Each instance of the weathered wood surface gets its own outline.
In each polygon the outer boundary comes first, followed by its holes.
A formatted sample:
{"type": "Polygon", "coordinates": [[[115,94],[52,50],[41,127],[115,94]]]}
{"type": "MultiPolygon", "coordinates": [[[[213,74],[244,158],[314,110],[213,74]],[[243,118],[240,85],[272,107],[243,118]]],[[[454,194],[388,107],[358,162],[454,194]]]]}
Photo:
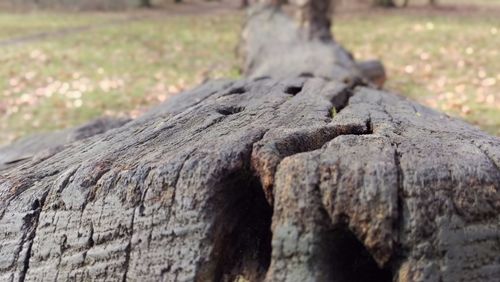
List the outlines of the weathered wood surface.
{"type": "Polygon", "coordinates": [[[300,28],[300,25],[296,24],[278,7],[269,7],[255,6],[248,11],[248,17],[242,32],[238,52],[243,62],[242,73],[249,78],[260,78],[264,77],[283,78],[300,76],[305,77],[319,77],[347,82],[362,79],[379,87],[383,86],[386,79],[385,67],[378,61],[374,60],[363,62],[356,62],[351,54],[331,37],[325,38],[325,25],[329,28],[329,20],[322,19],[328,23],[317,23],[313,25],[319,30],[319,34],[312,35],[310,31],[310,22],[305,29],[300,28]]]}
{"type": "MultiPolygon", "coordinates": [[[[326,70],[299,76],[309,69],[309,64],[292,61],[289,66],[279,61],[287,76],[263,62],[251,78],[238,81],[212,81],[172,99],[133,121],[63,145],[58,142],[53,154],[32,150],[32,157],[19,159],[0,170],[0,281],[85,281],[90,280],[127,281],[234,281],[238,279],[277,281],[497,281],[500,276],[500,140],[462,122],[390,93],[365,86],[359,79],[345,80],[326,70]]],[[[16,150],[20,144],[13,144],[9,150],[16,150]]]]}
{"type": "Polygon", "coordinates": [[[44,158],[44,156],[50,156],[63,149],[65,144],[71,143],[76,141],[85,139],[92,136],[103,133],[108,130],[114,128],[119,127],[131,120],[124,118],[113,118],[105,117],[96,119],[78,127],[59,131],[51,133],[38,134],[21,140],[11,145],[0,148],[0,171],[14,165],[31,159],[35,157],[44,158]]]}
{"type": "Polygon", "coordinates": [[[277,8],[264,8],[256,6],[248,11],[248,16],[243,30],[240,51],[241,57],[245,58],[243,72],[246,77],[253,78],[267,77],[282,78],[302,76],[311,77],[311,76],[329,78],[334,77],[339,80],[351,80],[355,77],[361,77],[360,72],[350,54],[340,45],[332,41],[326,43],[316,38],[310,39],[307,33],[302,30],[283,12],[277,8]]]}

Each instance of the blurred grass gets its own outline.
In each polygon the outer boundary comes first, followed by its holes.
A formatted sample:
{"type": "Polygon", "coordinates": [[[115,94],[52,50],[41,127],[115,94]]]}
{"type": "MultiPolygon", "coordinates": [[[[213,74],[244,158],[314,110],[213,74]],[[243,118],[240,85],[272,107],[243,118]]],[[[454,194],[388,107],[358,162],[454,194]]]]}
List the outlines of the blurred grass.
{"type": "MultiPolygon", "coordinates": [[[[162,101],[184,89],[197,85],[205,78],[238,77],[238,65],[234,50],[237,43],[243,14],[163,16],[156,13],[148,19],[105,26],[80,33],[13,46],[1,46],[0,89],[0,143],[8,142],[27,134],[76,125],[98,116],[128,114],[135,116],[148,107],[162,101]]],[[[360,58],[381,58],[389,72],[388,88],[452,115],[464,118],[493,134],[500,135],[500,59],[498,47],[500,43],[500,19],[473,17],[446,17],[402,14],[395,12],[341,15],[336,19],[334,30],[337,39],[360,58]]],[[[104,14],[84,13],[77,16],[56,13],[0,15],[1,39],[65,27],[101,23],[127,15],[118,13],[104,14]],[[3,24],[11,27],[3,30],[3,24]]]]}
{"type": "Polygon", "coordinates": [[[18,13],[10,13],[4,12],[0,14],[0,41],[15,38],[28,36],[43,32],[52,32],[61,29],[78,27],[98,24],[108,22],[122,17],[124,16],[117,13],[94,13],[89,17],[87,13],[58,13],[40,12],[18,13]]]}
{"type": "MultiPolygon", "coordinates": [[[[72,126],[101,115],[119,115],[123,113],[138,115],[141,110],[157,103],[186,88],[195,86],[208,76],[213,77],[237,77],[237,69],[234,51],[238,36],[239,21],[237,16],[194,16],[190,17],[174,17],[136,21],[124,24],[113,25],[64,37],[16,46],[1,47],[0,62],[0,113],[4,112],[0,119],[1,141],[7,142],[30,133],[72,126]]],[[[30,15],[20,15],[18,21],[24,18],[30,15]]],[[[92,20],[92,15],[87,13],[88,20],[92,20]]]]}
{"type": "Polygon", "coordinates": [[[341,17],[334,28],[337,39],[341,42],[360,59],[378,58],[382,60],[387,68],[389,77],[386,87],[427,105],[463,119],[478,126],[492,134],[500,136],[500,17],[452,16],[442,16],[402,15],[396,11],[392,11],[354,17],[341,17]]]}

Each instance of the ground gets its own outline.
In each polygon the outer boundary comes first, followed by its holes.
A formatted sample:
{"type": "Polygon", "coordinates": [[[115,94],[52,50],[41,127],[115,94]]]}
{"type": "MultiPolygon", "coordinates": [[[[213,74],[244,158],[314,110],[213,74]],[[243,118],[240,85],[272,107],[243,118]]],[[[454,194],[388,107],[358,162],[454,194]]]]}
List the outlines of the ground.
{"type": "MultiPolygon", "coordinates": [[[[237,78],[239,63],[234,53],[244,13],[233,6],[221,7],[221,3],[209,3],[200,8],[188,3],[176,8],[166,8],[154,11],[130,11],[107,13],[30,12],[0,13],[0,129],[3,133],[0,137],[0,143],[6,143],[28,134],[76,125],[101,115],[139,115],[143,110],[209,78],[237,78]]],[[[407,9],[375,10],[352,8],[341,8],[335,20],[334,31],[337,40],[341,42],[360,59],[379,58],[387,66],[389,78],[387,88],[429,106],[466,120],[495,135],[500,135],[500,1],[484,0],[471,6],[458,5],[459,0],[445,0],[441,8],[431,9],[418,6],[407,9]]]]}

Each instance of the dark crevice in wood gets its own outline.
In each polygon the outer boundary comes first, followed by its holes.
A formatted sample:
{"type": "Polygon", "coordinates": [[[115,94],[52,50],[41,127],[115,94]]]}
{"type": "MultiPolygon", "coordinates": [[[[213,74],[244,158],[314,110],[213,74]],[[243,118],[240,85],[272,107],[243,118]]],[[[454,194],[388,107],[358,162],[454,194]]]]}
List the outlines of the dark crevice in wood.
{"type": "Polygon", "coordinates": [[[261,77],[257,77],[254,79],[252,80],[254,81],[267,80],[272,78],[269,76],[259,76],[261,77]]]}
{"type": "MultiPolygon", "coordinates": [[[[392,227],[396,230],[397,230],[399,226],[403,226],[404,222],[401,221],[403,217],[403,193],[403,189],[404,177],[403,170],[400,163],[401,155],[397,147],[398,146],[396,143],[395,147],[394,160],[397,170],[397,188],[398,196],[397,201],[398,199],[397,206],[398,216],[398,220],[394,221],[394,226],[392,227]]],[[[402,232],[398,232],[399,235],[402,232]]],[[[398,238],[399,242],[400,238],[398,238]]]]}
{"type": "Polygon", "coordinates": [[[211,115],[207,116],[207,123],[203,125],[204,126],[198,128],[193,131],[193,135],[201,134],[203,132],[211,127],[212,127],[220,123],[224,120],[226,116],[225,116],[221,114],[217,115],[211,115]]]}
{"type": "Polygon", "coordinates": [[[393,276],[390,268],[380,268],[363,244],[344,224],[338,224],[328,232],[323,241],[322,247],[324,248],[323,252],[327,253],[331,275],[337,282],[391,282],[393,276]]]}
{"type": "Polygon", "coordinates": [[[395,273],[399,269],[402,262],[408,255],[407,250],[401,245],[403,233],[404,232],[403,227],[405,226],[404,219],[404,212],[405,206],[403,192],[404,194],[404,171],[401,165],[401,161],[402,154],[398,148],[399,144],[392,144],[394,151],[394,161],[397,171],[397,218],[393,221],[393,225],[392,227],[397,237],[394,238],[395,250],[386,265],[387,268],[391,268],[395,273]]]}
{"type": "Polygon", "coordinates": [[[373,131],[373,124],[371,120],[371,118],[367,120],[366,125],[366,129],[367,127],[366,133],[363,134],[371,134],[375,133],[373,131]]]}
{"type": "Polygon", "coordinates": [[[355,124],[340,126],[337,125],[303,129],[288,133],[286,136],[276,139],[270,144],[260,144],[254,145],[254,149],[252,153],[252,170],[260,177],[267,200],[272,205],[274,201],[273,189],[274,185],[274,179],[276,170],[280,163],[286,158],[297,154],[314,151],[320,149],[326,144],[339,136],[346,135],[364,135],[373,133],[370,119],[366,125],[361,125],[355,124]]]}
{"type": "Polygon", "coordinates": [[[349,101],[353,94],[352,89],[348,88],[346,88],[346,89],[334,97],[333,98],[330,102],[332,103],[332,108],[335,108],[335,110],[337,114],[339,113],[348,105],[349,101]]]}
{"type": "Polygon", "coordinates": [[[348,83],[346,87],[336,95],[333,96],[330,100],[331,104],[332,102],[332,107],[330,111],[334,108],[337,114],[342,111],[345,107],[349,105],[349,101],[350,99],[354,94],[357,87],[365,86],[365,83],[361,80],[357,79],[348,83]]]}
{"type": "Polygon", "coordinates": [[[5,162],[3,163],[8,166],[9,165],[19,164],[20,163],[24,161],[30,160],[33,157],[31,156],[27,156],[29,157],[20,158],[12,160],[5,162]]]}
{"type": "MultiPolygon", "coordinates": [[[[339,113],[347,106],[349,105],[349,100],[354,94],[356,88],[360,86],[365,86],[364,82],[361,80],[355,80],[344,87],[341,91],[332,97],[330,99],[331,106],[328,112],[328,117],[333,119],[339,113]]],[[[370,126],[370,131],[369,135],[373,132],[370,126]]]]}
{"type": "Polygon", "coordinates": [[[132,249],[132,243],[134,227],[135,215],[137,208],[134,208],[132,212],[132,216],[131,221],[130,228],[128,232],[129,240],[125,249],[125,256],[124,267],[124,271],[122,279],[123,282],[127,281],[127,276],[129,268],[130,260],[132,249]]]}
{"type": "Polygon", "coordinates": [[[300,74],[299,77],[307,78],[311,78],[314,77],[314,74],[309,72],[304,72],[300,74]]]}
{"type": "MultiPolygon", "coordinates": [[[[24,281],[27,273],[30,266],[30,261],[32,253],[32,246],[35,238],[41,212],[46,199],[48,194],[48,189],[41,197],[40,199],[35,199],[31,206],[32,210],[30,214],[29,212],[23,219],[24,221],[23,230],[25,230],[26,237],[20,243],[21,247],[25,245],[27,243],[28,245],[25,256],[23,262],[23,268],[19,275],[19,280],[20,282],[24,281]]],[[[22,252],[22,247],[18,250],[22,252]]]]}
{"type": "Polygon", "coordinates": [[[89,234],[86,244],[87,249],[89,249],[93,247],[95,243],[93,238],[94,232],[94,228],[92,223],[91,221],[90,226],[89,234]]]}
{"type": "Polygon", "coordinates": [[[140,206],[139,204],[139,216],[143,217],[144,215],[145,217],[145,207],[144,203],[141,202],[140,206]]]}
{"type": "Polygon", "coordinates": [[[221,189],[217,196],[216,205],[218,212],[215,226],[213,260],[216,264],[208,268],[213,267],[213,281],[235,281],[239,278],[243,278],[249,281],[262,281],[270,264],[271,254],[271,240],[272,236],[271,227],[272,208],[267,202],[259,179],[249,172],[243,171],[230,175],[221,185],[221,189]]]}
{"type": "Polygon", "coordinates": [[[40,206],[40,201],[38,199],[34,199],[36,200],[32,203],[31,210],[38,210],[38,209],[40,206]]]}
{"type": "Polygon", "coordinates": [[[232,95],[239,94],[243,94],[247,92],[247,89],[245,87],[241,86],[239,87],[235,87],[230,89],[226,95],[232,95]]]}
{"type": "Polygon", "coordinates": [[[230,107],[226,107],[218,109],[217,110],[218,113],[223,115],[226,116],[232,115],[240,112],[244,111],[245,108],[243,107],[236,107],[228,106],[230,107]]]}
{"type": "Polygon", "coordinates": [[[67,176],[65,176],[62,182],[58,186],[58,190],[57,188],[56,193],[60,194],[73,180],[73,176],[75,175],[78,170],[80,166],[78,166],[75,168],[70,170],[70,172],[68,172],[67,176]]]}
{"type": "MultiPolygon", "coordinates": [[[[20,274],[19,275],[19,282],[21,282],[25,281],[25,278],[29,268],[29,261],[31,257],[31,253],[33,242],[31,241],[28,246],[28,249],[27,249],[25,258],[23,262],[23,268],[20,274]]],[[[28,238],[29,240],[33,240],[34,238],[34,237],[32,238],[28,238]]]]}
{"type": "Polygon", "coordinates": [[[294,96],[301,92],[303,87],[301,86],[290,86],[286,87],[284,92],[287,94],[294,96]]]}

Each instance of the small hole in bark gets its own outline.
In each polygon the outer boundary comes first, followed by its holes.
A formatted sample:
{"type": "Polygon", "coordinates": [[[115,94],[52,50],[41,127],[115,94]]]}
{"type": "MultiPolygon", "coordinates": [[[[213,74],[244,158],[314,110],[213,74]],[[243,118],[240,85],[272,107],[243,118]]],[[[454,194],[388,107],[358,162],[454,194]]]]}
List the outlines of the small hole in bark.
{"type": "Polygon", "coordinates": [[[332,97],[331,101],[330,102],[332,103],[332,107],[335,108],[337,114],[341,111],[347,106],[349,102],[349,98],[353,95],[353,91],[351,89],[347,88],[342,91],[336,95],[332,97]]]}
{"type": "Polygon", "coordinates": [[[214,253],[216,262],[214,276],[214,281],[234,281],[238,278],[243,278],[249,281],[261,281],[270,265],[271,251],[271,225],[272,209],[266,200],[262,187],[258,178],[246,173],[232,175],[222,185],[222,189],[218,197],[217,205],[222,208],[218,211],[215,236],[214,253]]]}
{"type": "Polygon", "coordinates": [[[301,73],[299,76],[299,77],[310,78],[314,77],[314,75],[312,73],[308,72],[303,72],[305,73],[301,73]]]}
{"type": "Polygon", "coordinates": [[[218,109],[217,112],[221,114],[226,116],[238,113],[243,111],[244,109],[244,107],[226,107],[224,108],[218,109]]]}
{"type": "Polygon", "coordinates": [[[327,267],[331,269],[331,276],[335,277],[335,281],[346,282],[388,282],[392,281],[392,274],[389,268],[380,268],[374,259],[363,245],[350,230],[343,226],[338,228],[333,229],[329,235],[327,241],[331,242],[330,246],[327,246],[330,258],[329,260],[331,264],[327,267]]]}
{"type": "Polygon", "coordinates": [[[95,243],[93,237],[94,233],[94,229],[92,223],[90,226],[90,229],[88,237],[86,244],[86,247],[89,248],[93,247],[95,243]]]}
{"type": "Polygon", "coordinates": [[[293,95],[294,96],[300,92],[302,91],[302,87],[296,86],[288,86],[288,87],[284,89],[286,90],[284,92],[287,94],[293,95]]]}
{"type": "Polygon", "coordinates": [[[246,92],[246,89],[243,87],[236,87],[231,89],[230,89],[228,93],[228,95],[238,94],[242,94],[246,92]]]}
{"type": "Polygon", "coordinates": [[[373,134],[373,125],[370,119],[369,121],[367,121],[366,125],[367,129],[367,133],[365,134],[373,134]]]}
{"type": "Polygon", "coordinates": [[[144,204],[141,204],[139,207],[139,215],[142,216],[140,217],[145,216],[145,208],[144,204]]]}
{"type": "Polygon", "coordinates": [[[37,210],[40,206],[40,201],[38,199],[34,199],[36,200],[32,203],[31,209],[33,210],[37,210]]]}

